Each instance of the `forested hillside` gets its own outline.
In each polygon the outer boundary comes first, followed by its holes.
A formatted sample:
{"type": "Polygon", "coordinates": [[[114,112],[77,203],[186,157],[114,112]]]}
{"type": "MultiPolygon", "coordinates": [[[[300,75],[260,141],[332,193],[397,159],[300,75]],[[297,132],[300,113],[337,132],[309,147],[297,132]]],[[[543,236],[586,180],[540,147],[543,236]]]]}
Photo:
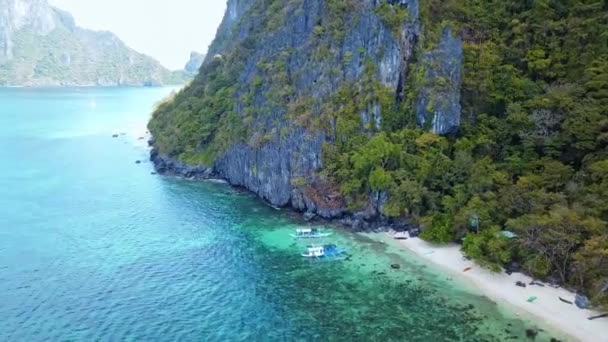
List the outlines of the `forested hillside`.
{"type": "Polygon", "coordinates": [[[197,79],[172,101],[158,107],[150,124],[158,154],[187,164],[208,166],[234,184],[245,186],[276,205],[287,205],[328,218],[354,217],[357,227],[373,221],[391,224],[406,220],[422,224],[424,239],[436,242],[463,241],[464,253],[495,269],[516,259],[526,271],[541,279],[552,279],[583,290],[597,303],[608,304],[608,23],[608,2],[601,0],[538,0],[534,1],[490,0],[351,1],[327,0],[230,0],[228,13],[197,79]],[[507,229],[519,235],[510,241],[499,232],[507,229]]]}
{"type": "Polygon", "coordinates": [[[115,86],[119,85],[146,86],[183,83],[187,78],[183,71],[172,72],[163,67],[159,62],[150,57],[132,50],[111,32],[86,30],[77,26],[71,14],[53,7],[45,0],[0,0],[0,86],[115,86]]]}

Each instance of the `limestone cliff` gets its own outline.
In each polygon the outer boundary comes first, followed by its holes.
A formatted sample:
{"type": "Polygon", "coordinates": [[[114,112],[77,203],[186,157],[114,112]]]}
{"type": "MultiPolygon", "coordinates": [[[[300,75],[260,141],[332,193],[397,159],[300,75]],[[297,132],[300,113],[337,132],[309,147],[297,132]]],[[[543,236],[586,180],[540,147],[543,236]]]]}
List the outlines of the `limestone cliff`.
{"type": "Polygon", "coordinates": [[[158,85],[166,83],[182,83],[183,77],[181,72],[173,73],[163,67],[156,61],[127,47],[120,39],[110,32],[100,32],[83,29],[75,25],[73,17],[68,13],[50,6],[46,0],[0,0],[0,86],[18,86],[113,85],[158,85]]]}
{"type": "Polygon", "coordinates": [[[288,206],[307,212],[305,217],[320,216],[338,218],[356,228],[405,222],[420,224],[422,238],[437,243],[463,241],[463,252],[491,269],[516,265],[535,277],[584,290],[595,304],[607,306],[608,250],[608,78],[608,2],[600,0],[560,1],[382,0],[230,0],[225,19],[197,78],[182,92],[156,110],[149,126],[155,138],[153,158],[159,170],[195,177],[218,176],[248,188],[275,205],[288,206]],[[504,228],[520,236],[509,240],[499,231],[504,228]]]}
{"type": "MultiPolygon", "coordinates": [[[[324,152],[329,146],[344,144],[351,133],[371,137],[392,125],[427,126],[427,121],[434,123],[428,128],[438,133],[457,131],[460,120],[459,96],[462,64],[460,40],[447,31],[435,50],[423,53],[420,44],[421,25],[418,0],[339,0],[229,0],[226,14],[199,74],[192,84],[173,99],[158,108],[149,126],[155,137],[153,159],[165,171],[169,165],[206,165],[201,171],[206,177],[211,172],[226,179],[232,184],[245,187],[274,205],[287,206],[328,218],[341,217],[345,212],[360,211],[358,217],[371,220],[383,217],[382,208],[387,196],[385,192],[372,193],[368,203],[355,208],[340,194],[339,185],[324,175],[324,152]],[[414,64],[420,70],[421,60],[428,64],[422,84],[410,77],[414,64]],[[417,108],[418,122],[407,121],[401,113],[405,105],[417,108]],[[432,79],[442,77],[446,85],[439,85],[432,79]],[[431,93],[436,105],[429,106],[431,93]]],[[[189,170],[188,175],[194,176],[190,167],[176,167],[172,171],[189,170]]]]}
{"type": "Polygon", "coordinates": [[[434,132],[440,134],[452,133],[458,130],[460,123],[460,114],[461,110],[460,99],[460,88],[462,81],[462,74],[463,54],[461,41],[453,36],[450,30],[446,28],[439,46],[434,50],[426,53],[423,57],[423,62],[426,67],[425,80],[417,99],[416,106],[417,120],[420,126],[428,127],[434,132]]]}

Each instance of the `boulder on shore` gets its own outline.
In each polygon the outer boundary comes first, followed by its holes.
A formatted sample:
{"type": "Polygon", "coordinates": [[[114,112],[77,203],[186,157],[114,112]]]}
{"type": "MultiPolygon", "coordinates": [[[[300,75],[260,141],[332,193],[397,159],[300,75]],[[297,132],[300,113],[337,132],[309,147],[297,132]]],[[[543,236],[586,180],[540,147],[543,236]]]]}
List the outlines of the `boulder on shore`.
{"type": "Polygon", "coordinates": [[[311,212],[305,212],[303,216],[305,221],[308,221],[306,222],[313,220],[317,215],[315,213],[311,212]]]}

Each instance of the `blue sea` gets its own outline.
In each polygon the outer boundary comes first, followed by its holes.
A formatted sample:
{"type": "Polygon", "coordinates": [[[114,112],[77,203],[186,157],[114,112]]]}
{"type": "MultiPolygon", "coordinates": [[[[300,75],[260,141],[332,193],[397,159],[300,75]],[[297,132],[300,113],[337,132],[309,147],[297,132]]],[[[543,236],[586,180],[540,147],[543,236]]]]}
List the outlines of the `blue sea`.
{"type": "MultiPolygon", "coordinates": [[[[327,226],[334,234],[330,241],[347,248],[352,257],[340,262],[310,262],[299,255],[307,246],[290,238],[289,232],[307,226],[292,212],[270,208],[249,194],[238,191],[220,182],[196,182],[155,175],[149,160],[144,127],[155,104],[173,90],[168,88],[86,88],[78,89],[0,89],[0,341],[510,341],[525,340],[525,329],[540,327],[526,319],[522,319],[437,270],[401,250],[391,242],[327,226]],[[394,262],[402,265],[398,271],[390,268],[394,262]]],[[[544,331],[536,339],[549,340],[551,333],[544,331]]]]}

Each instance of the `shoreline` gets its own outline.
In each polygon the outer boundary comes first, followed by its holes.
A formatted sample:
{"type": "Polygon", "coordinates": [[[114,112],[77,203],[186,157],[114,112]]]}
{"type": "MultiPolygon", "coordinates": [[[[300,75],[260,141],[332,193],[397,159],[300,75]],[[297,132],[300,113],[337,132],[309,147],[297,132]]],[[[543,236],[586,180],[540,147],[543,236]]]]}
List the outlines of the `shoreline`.
{"type": "Polygon", "coordinates": [[[335,208],[325,203],[317,203],[303,193],[300,205],[294,204],[293,197],[287,204],[273,203],[271,199],[263,197],[257,189],[253,189],[247,184],[236,184],[214,166],[191,165],[160,153],[154,144],[154,137],[149,133],[148,145],[150,149],[149,159],[152,163],[156,172],[161,175],[173,176],[196,181],[203,181],[211,179],[222,180],[231,186],[237,188],[245,189],[257,197],[265,204],[275,209],[285,209],[294,211],[303,217],[306,222],[315,223],[321,222],[349,228],[352,232],[371,232],[388,231],[392,229],[408,229],[413,226],[408,221],[390,220],[382,216],[370,216],[366,211],[356,212],[350,212],[345,205],[335,208]]]}
{"type": "MultiPolygon", "coordinates": [[[[582,310],[575,306],[561,302],[558,297],[573,301],[575,294],[563,288],[554,288],[547,285],[543,287],[528,285],[526,288],[516,287],[515,282],[519,281],[530,284],[534,279],[521,273],[514,273],[510,276],[505,273],[493,273],[472,261],[464,259],[459,245],[455,244],[444,246],[433,245],[418,238],[411,238],[407,240],[396,240],[395,245],[404,251],[415,254],[421,261],[431,264],[461,280],[466,284],[481,291],[478,293],[509,309],[519,318],[536,318],[540,324],[553,329],[569,341],[608,342],[608,319],[604,318],[592,321],[587,318],[601,313],[591,310],[582,310]],[[532,296],[538,297],[533,303],[526,302],[532,296]],[[471,271],[463,272],[467,267],[472,267],[471,271]]],[[[187,179],[200,180],[221,179],[231,187],[244,188],[272,208],[276,209],[252,190],[241,186],[236,186],[207,167],[193,167],[161,155],[152,148],[150,159],[159,174],[182,177],[187,179]]],[[[303,218],[305,222],[314,223],[324,222],[331,225],[343,227],[354,233],[374,233],[393,240],[393,235],[389,232],[393,225],[385,223],[363,229],[356,229],[351,220],[357,220],[354,216],[343,213],[340,219],[317,216],[308,221],[305,214],[292,207],[286,207],[303,218]]]]}
{"type": "MultiPolygon", "coordinates": [[[[591,342],[608,341],[608,319],[588,320],[588,317],[601,314],[597,311],[580,309],[576,305],[560,302],[559,297],[573,301],[575,294],[563,288],[554,288],[547,285],[543,287],[533,285],[529,285],[524,288],[516,286],[514,282],[521,281],[528,285],[533,279],[521,273],[514,273],[510,276],[505,273],[494,273],[470,260],[465,260],[458,244],[443,246],[434,245],[417,238],[410,238],[406,240],[396,240],[396,245],[414,254],[424,261],[430,263],[464,281],[479,290],[481,294],[498,303],[514,309],[515,315],[531,316],[575,341],[587,341],[591,342]],[[526,300],[535,295],[537,300],[531,303],[526,300]],[[467,267],[472,267],[469,271],[463,272],[467,267]]],[[[386,237],[393,239],[393,235],[389,233],[384,233],[386,237]]]]}

